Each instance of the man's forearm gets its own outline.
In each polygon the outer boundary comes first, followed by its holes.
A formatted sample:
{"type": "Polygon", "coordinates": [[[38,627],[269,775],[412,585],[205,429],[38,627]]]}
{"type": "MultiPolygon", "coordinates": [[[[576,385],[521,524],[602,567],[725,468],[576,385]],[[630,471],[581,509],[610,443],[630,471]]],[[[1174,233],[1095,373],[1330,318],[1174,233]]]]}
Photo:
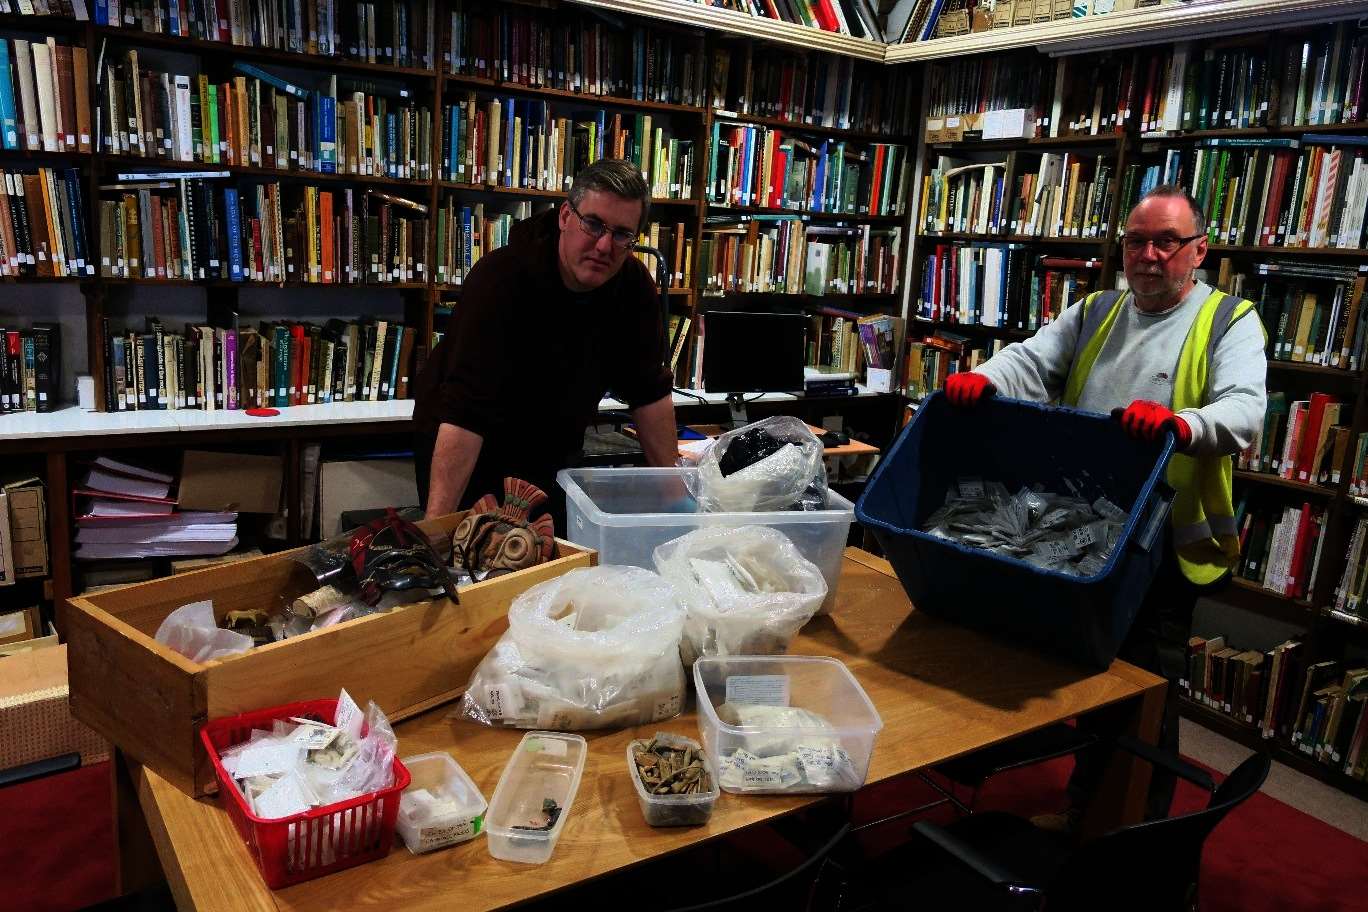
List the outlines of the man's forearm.
{"type": "Polygon", "coordinates": [[[673,398],[668,394],[657,401],[633,409],[633,417],[637,427],[638,437],[649,466],[662,467],[674,466],[678,458],[678,440],[673,398]]]}
{"type": "Polygon", "coordinates": [[[481,449],[483,440],[482,436],[455,425],[443,423],[439,427],[433,453],[426,513],[427,519],[456,511],[468,484],[481,449]]]}

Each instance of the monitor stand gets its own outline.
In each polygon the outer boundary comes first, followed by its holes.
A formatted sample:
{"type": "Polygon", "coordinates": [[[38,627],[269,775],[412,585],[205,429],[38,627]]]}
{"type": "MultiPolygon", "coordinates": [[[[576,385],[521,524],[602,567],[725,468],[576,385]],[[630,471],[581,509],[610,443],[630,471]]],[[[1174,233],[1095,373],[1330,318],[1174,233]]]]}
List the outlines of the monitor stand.
{"type": "Polygon", "coordinates": [[[728,393],[725,400],[730,412],[733,429],[739,428],[750,423],[743,393],[728,393]]]}

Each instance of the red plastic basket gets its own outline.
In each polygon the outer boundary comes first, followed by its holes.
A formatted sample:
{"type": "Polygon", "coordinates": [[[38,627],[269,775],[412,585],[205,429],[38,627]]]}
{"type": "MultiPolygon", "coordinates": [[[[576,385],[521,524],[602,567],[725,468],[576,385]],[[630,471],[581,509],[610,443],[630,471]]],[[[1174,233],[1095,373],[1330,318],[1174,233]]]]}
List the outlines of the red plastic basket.
{"type": "Polygon", "coordinates": [[[270,729],[273,722],[299,716],[333,724],[338,700],[330,699],[299,702],[207,722],[200,735],[219,781],[219,798],[258,866],[267,885],[275,890],[383,857],[391,850],[402,792],[410,783],[410,773],[397,757],[394,761],[394,783],[386,789],[285,818],[266,820],[252,814],[241,791],[222,765],[220,751],[247,740],[253,728],[270,729]]]}

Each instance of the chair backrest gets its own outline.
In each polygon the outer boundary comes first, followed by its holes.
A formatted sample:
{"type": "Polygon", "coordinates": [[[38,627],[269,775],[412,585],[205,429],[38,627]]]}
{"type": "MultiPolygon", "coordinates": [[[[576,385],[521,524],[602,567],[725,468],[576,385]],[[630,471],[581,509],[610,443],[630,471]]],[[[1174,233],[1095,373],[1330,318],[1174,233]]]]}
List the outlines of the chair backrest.
{"type": "Polygon", "coordinates": [[[1268,774],[1272,762],[1266,754],[1255,754],[1240,764],[1214,792],[1207,808],[1178,816],[1126,826],[1084,843],[1068,858],[1046,889],[1049,912],[1105,908],[1112,910],[1177,910],[1189,908],[1197,881],[1204,841],[1226,815],[1260,788],[1268,774]]]}

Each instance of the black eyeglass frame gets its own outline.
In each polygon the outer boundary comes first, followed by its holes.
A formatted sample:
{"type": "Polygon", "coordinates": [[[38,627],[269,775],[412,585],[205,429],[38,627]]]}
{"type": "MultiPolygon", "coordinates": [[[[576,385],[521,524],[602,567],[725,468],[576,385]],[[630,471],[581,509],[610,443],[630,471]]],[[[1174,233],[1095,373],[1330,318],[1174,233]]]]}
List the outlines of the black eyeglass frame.
{"type": "Polygon", "coordinates": [[[1156,252],[1165,257],[1171,257],[1188,244],[1198,239],[1206,236],[1206,232],[1200,232],[1186,237],[1163,237],[1159,238],[1143,237],[1144,243],[1134,247],[1127,245],[1127,241],[1130,236],[1123,233],[1121,239],[1122,249],[1137,253],[1143,251],[1147,245],[1153,245],[1156,252]],[[1166,250],[1161,247],[1161,242],[1166,243],[1171,241],[1175,243],[1171,250],[1166,250]]]}
{"type": "Polygon", "coordinates": [[[624,229],[610,229],[608,225],[595,216],[586,216],[581,214],[573,202],[567,198],[566,202],[573,214],[577,217],[581,230],[587,235],[596,241],[606,233],[610,234],[612,244],[619,250],[628,250],[633,246],[640,235],[640,231],[629,233],[624,229]]]}

